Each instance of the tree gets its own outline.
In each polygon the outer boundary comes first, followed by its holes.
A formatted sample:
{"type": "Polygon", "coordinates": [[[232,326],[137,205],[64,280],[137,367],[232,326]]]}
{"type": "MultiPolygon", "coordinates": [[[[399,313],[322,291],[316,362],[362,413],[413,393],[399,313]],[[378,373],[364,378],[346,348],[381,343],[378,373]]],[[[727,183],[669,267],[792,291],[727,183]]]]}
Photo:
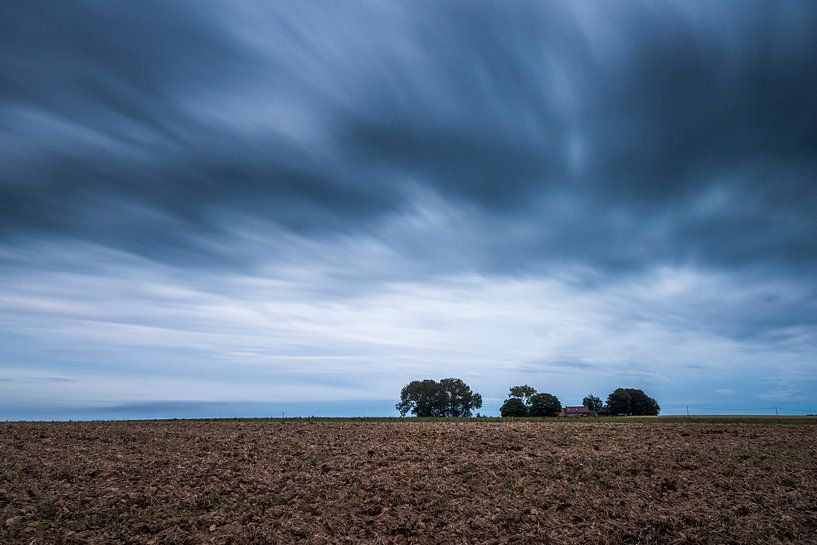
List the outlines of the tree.
{"type": "Polygon", "coordinates": [[[530,406],[528,412],[530,416],[547,417],[557,416],[562,408],[560,401],[556,396],[548,393],[539,393],[531,396],[530,399],[530,406]]]}
{"type": "Polygon", "coordinates": [[[583,398],[583,405],[593,411],[597,414],[602,410],[603,405],[601,399],[591,394],[587,394],[589,395],[583,398]]]}
{"type": "Polygon", "coordinates": [[[421,417],[426,417],[443,416],[444,408],[447,401],[445,391],[441,384],[434,380],[430,379],[419,381],[415,380],[403,387],[401,391],[400,402],[395,407],[403,417],[410,412],[416,416],[421,417]]]}
{"type": "Polygon", "coordinates": [[[514,386],[510,388],[510,393],[509,397],[513,398],[517,398],[523,401],[527,407],[530,403],[530,398],[536,393],[536,389],[528,385],[522,385],[520,386],[514,386]]]}
{"type": "Polygon", "coordinates": [[[520,398],[516,397],[511,397],[503,403],[500,409],[500,413],[502,417],[523,417],[528,415],[528,408],[520,398]]]}
{"type": "Polygon", "coordinates": [[[482,408],[482,398],[480,394],[474,393],[468,385],[458,378],[445,378],[439,381],[446,393],[447,405],[445,415],[452,417],[471,417],[473,410],[482,408]]]}
{"type": "Polygon", "coordinates": [[[656,401],[640,389],[624,388],[617,388],[607,397],[606,410],[611,415],[625,415],[648,416],[658,415],[660,411],[660,407],[656,401]]]}
{"type": "Polygon", "coordinates": [[[460,379],[454,378],[446,378],[439,382],[429,379],[411,382],[402,388],[399,402],[395,406],[402,416],[410,413],[419,417],[470,417],[474,409],[482,408],[482,399],[481,395],[472,391],[470,387],[460,379]]]}

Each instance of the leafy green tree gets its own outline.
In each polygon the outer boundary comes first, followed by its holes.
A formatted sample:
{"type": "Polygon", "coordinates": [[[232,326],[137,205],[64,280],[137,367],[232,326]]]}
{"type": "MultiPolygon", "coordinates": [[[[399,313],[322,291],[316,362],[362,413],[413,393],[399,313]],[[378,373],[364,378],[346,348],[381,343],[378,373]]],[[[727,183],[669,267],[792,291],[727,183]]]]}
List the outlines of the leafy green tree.
{"type": "Polygon", "coordinates": [[[530,398],[536,393],[536,389],[528,385],[522,385],[520,386],[514,386],[510,388],[510,393],[509,397],[513,398],[517,398],[523,401],[526,406],[529,406],[530,402],[530,398]]]}
{"type": "Polygon", "coordinates": [[[470,387],[459,378],[445,378],[439,381],[446,393],[446,400],[447,406],[445,412],[445,416],[456,417],[471,417],[474,410],[482,407],[482,399],[481,395],[472,391],[470,387]]]}
{"type": "Polygon", "coordinates": [[[583,398],[583,405],[598,414],[602,409],[603,405],[601,399],[591,394],[583,398]]]}
{"type": "Polygon", "coordinates": [[[482,399],[481,395],[472,391],[470,387],[460,379],[454,378],[446,378],[439,382],[429,379],[411,382],[402,388],[400,400],[395,406],[402,417],[409,413],[419,417],[470,417],[474,409],[479,409],[482,405],[482,399]]]}
{"type": "Polygon", "coordinates": [[[552,394],[546,393],[538,393],[531,396],[530,399],[529,416],[546,417],[552,417],[558,415],[562,407],[558,398],[552,394]]]}
{"type": "Polygon", "coordinates": [[[511,397],[504,402],[500,409],[500,413],[502,417],[523,417],[528,415],[528,408],[520,398],[515,397],[511,397]]]}
{"type": "Polygon", "coordinates": [[[658,415],[660,411],[660,407],[656,401],[640,389],[624,388],[617,388],[608,397],[605,409],[611,415],[622,415],[651,416],[658,415]]]}
{"type": "Polygon", "coordinates": [[[436,381],[431,379],[427,379],[421,381],[415,380],[403,387],[401,391],[400,402],[395,405],[396,409],[400,412],[401,416],[405,416],[409,412],[418,417],[428,417],[443,416],[447,402],[447,395],[442,385],[436,381]]]}

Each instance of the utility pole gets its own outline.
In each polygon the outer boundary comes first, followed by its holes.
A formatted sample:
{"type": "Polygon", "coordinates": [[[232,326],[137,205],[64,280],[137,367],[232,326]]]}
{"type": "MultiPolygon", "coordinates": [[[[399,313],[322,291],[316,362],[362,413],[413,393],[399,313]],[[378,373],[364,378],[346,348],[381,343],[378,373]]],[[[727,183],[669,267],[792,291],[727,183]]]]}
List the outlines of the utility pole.
{"type": "Polygon", "coordinates": [[[686,413],[689,418],[689,407],[687,404],[686,409],[686,413]]]}
{"type": "Polygon", "coordinates": [[[779,416],[778,409],[779,408],[775,407],[775,412],[776,416],[779,416]]]}

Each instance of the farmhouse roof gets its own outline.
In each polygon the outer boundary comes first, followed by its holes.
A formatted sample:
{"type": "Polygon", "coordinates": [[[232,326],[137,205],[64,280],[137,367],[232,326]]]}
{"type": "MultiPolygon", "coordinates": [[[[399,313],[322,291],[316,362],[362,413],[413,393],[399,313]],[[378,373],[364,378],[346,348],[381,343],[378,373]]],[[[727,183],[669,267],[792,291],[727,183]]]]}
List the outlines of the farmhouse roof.
{"type": "Polygon", "coordinates": [[[567,406],[563,408],[564,415],[577,414],[596,414],[586,406],[567,406]]]}

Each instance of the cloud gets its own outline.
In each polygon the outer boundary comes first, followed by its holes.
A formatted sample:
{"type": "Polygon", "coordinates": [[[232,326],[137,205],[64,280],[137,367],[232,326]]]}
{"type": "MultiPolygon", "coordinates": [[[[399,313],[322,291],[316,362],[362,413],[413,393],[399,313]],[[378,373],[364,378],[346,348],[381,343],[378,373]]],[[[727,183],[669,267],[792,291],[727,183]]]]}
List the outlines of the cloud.
{"type": "Polygon", "coordinates": [[[0,377],[0,382],[14,382],[18,383],[22,382],[41,383],[65,383],[76,382],[76,380],[68,377],[50,376],[17,376],[13,377],[0,377]]]}
{"type": "MultiPolygon", "coordinates": [[[[413,377],[461,376],[488,397],[501,397],[512,383],[526,382],[567,399],[595,391],[599,395],[618,385],[631,385],[683,401],[685,381],[705,373],[713,382],[724,383],[736,377],[751,377],[763,384],[771,374],[800,397],[814,385],[811,373],[817,330],[805,326],[764,336],[746,336],[728,324],[757,308],[757,294],[784,291],[781,286],[745,278],[742,285],[730,276],[684,269],[660,270],[632,279],[590,287],[554,278],[503,278],[478,275],[437,277],[433,283],[415,280],[385,281],[344,294],[343,281],[332,280],[344,271],[344,263],[302,262],[297,270],[269,268],[259,275],[191,272],[182,280],[172,267],[162,272],[149,268],[150,260],[124,260],[93,275],[55,271],[6,277],[9,290],[18,295],[0,298],[7,350],[22,364],[43,367],[49,377],[59,368],[72,369],[76,385],[54,385],[54,392],[73,400],[86,399],[146,399],[177,400],[181,394],[201,401],[336,399],[386,399],[413,377]],[[724,301],[723,308],[706,312],[715,297],[724,301]]],[[[49,395],[41,384],[35,390],[17,389],[16,396],[49,395]]]]}
{"type": "Polygon", "coordinates": [[[232,253],[236,237],[230,228],[236,217],[253,222],[260,237],[273,226],[316,237],[375,231],[383,217],[409,212],[429,190],[453,207],[467,209],[476,224],[489,224],[505,248],[468,260],[467,265],[482,269],[487,261],[512,272],[552,258],[609,272],[643,270],[653,262],[737,266],[801,267],[815,265],[815,148],[817,61],[811,28],[817,9],[737,3],[731,9],[670,4],[660,11],[635,4],[622,9],[598,4],[599,14],[567,4],[522,3],[501,9],[487,2],[464,8],[453,3],[419,6],[333,5],[287,9],[250,4],[225,17],[215,6],[78,4],[69,10],[30,4],[5,7],[2,88],[6,138],[1,200],[5,240],[44,232],[91,241],[182,266],[193,260],[200,266],[258,261],[259,252],[232,253]]]}
{"type": "MultiPolygon", "coordinates": [[[[761,382],[783,368],[783,391],[810,370],[817,327],[817,218],[817,103],[817,8],[793,2],[653,3],[455,3],[275,5],[249,1],[226,11],[218,4],[77,2],[65,7],[30,1],[0,7],[0,309],[3,358],[59,376],[67,368],[83,376],[65,395],[84,397],[113,377],[158,374],[166,363],[180,385],[189,368],[205,369],[214,384],[232,372],[261,381],[274,375],[285,384],[336,384],[339,400],[373,389],[383,395],[414,373],[468,374],[482,381],[497,369],[509,380],[551,373],[584,392],[579,376],[605,383],[622,378],[671,390],[705,372],[725,381],[744,372],[761,382]],[[360,367],[375,378],[362,389],[360,367]]],[[[161,391],[162,399],[180,399],[174,389],[147,380],[139,392],[161,391]]],[[[199,395],[210,398],[213,386],[201,385],[199,395]]]]}

